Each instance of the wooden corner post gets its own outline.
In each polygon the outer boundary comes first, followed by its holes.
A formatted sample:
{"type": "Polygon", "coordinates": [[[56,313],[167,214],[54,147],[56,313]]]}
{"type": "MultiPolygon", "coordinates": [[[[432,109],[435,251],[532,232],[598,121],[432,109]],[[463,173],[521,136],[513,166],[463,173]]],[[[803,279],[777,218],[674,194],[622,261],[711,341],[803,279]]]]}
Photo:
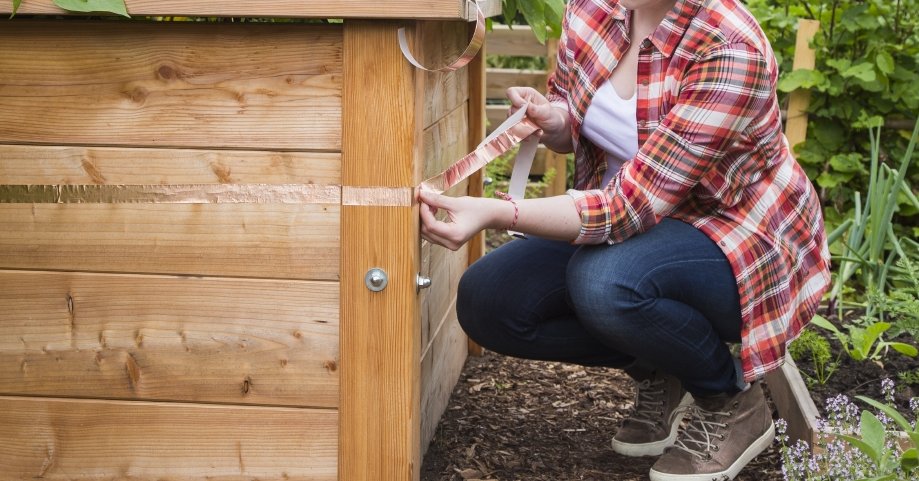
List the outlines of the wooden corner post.
{"type": "Polygon", "coordinates": [[[419,118],[416,83],[420,81],[400,52],[397,40],[398,22],[385,21],[345,21],[343,57],[344,66],[342,154],[341,379],[339,481],[375,481],[418,480],[420,471],[420,366],[420,312],[416,290],[416,278],[420,261],[418,211],[411,201],[384,206],[359,205],[349,193],[352,187],[387,187],[408,193],[420,180],[415,168],[418,158],[419,118]],[[385,271],[388,285],[379,292],[370,291],[365,283],[365,276],[372,267],[385,271]]]}
{"type": "MultiPolygon", "coordinates": [[[[804,141],[806,137],[808,118],[807,110],[810,100],[810,90],[801,88],[789,93],[785,133],[789,146],[793,149],[799,143],[804,141]]],[[[815,65],[815,51],[810,47],[810,43],[819,28],[820,23],[816,20],[800,19],[798,23],[798,28],[793,65],[793,69],[813,69],[815,65]]]]}

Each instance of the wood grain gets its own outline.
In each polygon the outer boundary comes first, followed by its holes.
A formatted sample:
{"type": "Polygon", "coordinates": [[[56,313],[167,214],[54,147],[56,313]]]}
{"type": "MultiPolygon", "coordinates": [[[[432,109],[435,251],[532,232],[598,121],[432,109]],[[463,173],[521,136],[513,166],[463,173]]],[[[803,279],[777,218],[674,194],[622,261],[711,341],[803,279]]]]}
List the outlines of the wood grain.
{"type": "Polygon", "coordinates": [[[467,109],[464,104],[446,115],[436,123],[425,129],[422,135],[424,168],[422,177],[426,179],[438,174],[463,157],[469,152],[467,109]]]}
{"type": "Polygon", "coordinates": [[[338,280],[340,205],[318,204],[294,205],[289,204],[0,204],[0,268],[32,269],[257,277],[326,280],[338,280]]]}
{"type": "MultiPolygon", "coordinates": [[[[240,0],[125,0],[129,14],[138,16],[269,17],[361,18],[465,19],[465,2],[461,0],[390,0],[366,1],[344,0],[309,1],[285,0],[260,0],[256,2],[240,0]]],[[[19,14],[49,14],[60,15],[69,13],[53,5],[52,0],[28,0],[23,2],[19,10],[19,14]]],[[[492,15],[500,14],[500,0],[486,0],[482,10],[492,15]]],[[[0,3],[0,13],[6,14],[10,12],[10,3],[0,3]]]]}
{"type": "Polygon", "coordinates": [[[468,352],[467,337],[456,320],[455,302],[453,302],[440,325],[441,326],[421,361],[422,382],[421,393],[421,432],[422,446],[425,450],[433,438],[439,420],[447,406],[454,387],[461,373],[468,352]]]}
{"type": "Polygon", "coordinates": [[[172,149],[83,147],[79,146],[46,146],[0,145],[0,184],[24,185],[91,184],[134,185],[169,184],[302,184],[341,185],[341,162],[339,153],[321,153],[172,149]]]}
{"type": "Polygon", "coordinates": [[[119,275],[16,271],[0,271],[0,394],[61,396],[327,407],[338,406],[339,288],[337,283],[215,278],[119,275]]]}
{"type": "Polygon", "coordinates": [[[469,245],[455,251],[423,241],[421,250],[422,260],[421,274],[431,279],[431,286],[421,292],[422,336],[422,355],[429,349],[435,333],[439,330],[455,298],[460,278],[467,265],[469,245]]]}
{"type": "Polygon", "coordinates": [[[538,70],[526,70],[495,68],[488,68],[486,76],[486,94],[488,99],[506,99],[506,92],[508,88],[514,86],[531,87],[543,93],[546,91],[546,83],[547,75],[546,71],[538,70]]]}
{"type": "Polygon", "coordinates": [[[57,23],[21,20],[7,23],[0,32],[0,44],[17,46],[0,57],[0,124],[0,143],[31,143],[61,145],[84,145],[231,148],[266,150],[340,150],[341,106],[341,27],[329,25],[285,24],[238,24],[83,22],[57,23]]]}
{"type": "MultiPolygon", "coordinates": [[[[465,104],[469,94],[469,79],[465,68],[450,72],[418,72],[424,76],[423,82],[424,88],[422,127],[427,128],[444,117],[457,108],[465,104]]],[[[430,66],[440,66],[449,64],[463,52],[469,39],[467,22],[419,22],[417,49],[423,56],[422,64],[430,66]]]]}
{"type": "Polygon", "coordinates": [[[253,407],[9,397],[0,397],[0,424],[5,432],[0,438],[0,480],[40,479],[54,481],[129,479],[133,481],[180,480],[237,481],[255,479],[285,479],[307,481],[336,481],[337,413],[333,410],[253,407]]]}
{"type": "MultiPolygon", "coordinates": [[[[486,121],[485,106],[486,102],[485,89],[486,52],[489,48],[486,42],[482,52],[468,65],[470,89],[469,100],[467,105],[469,126],[468,145],[469,151],[473,150],[485,135],[486,121]]],[[[468,266],[485,254],[485,232],[481,231],[468,242],[468,266]]],[[[484,172],[480,170],[468,178],[469,185],[468,196],[482,196],[484,192],[484,172]]],[[[483,355],[482,347],[469,339],[467,343],[469,355],[483,355]]]]}
{"type": "Polygon", "coordinates": [[[493,24],[491,31],[486,33],[486,41],[490,55],[542,57],[546,54],[547,47],[539,43],[529,26],[519,25],[511,27],[504,25],[493,24]]]}
{"type": "MultiPolygon", "coordinates": [[[[418,206],[394,207],[342,206],[341,330],[340,479],[351,481],[419,480],[420,472],[420,317],[416,289],[419,260],[418,206]],[[388,286],[380,292],[372,292],[365,286],[364,275],[374,266],[388,273],[388,286]]],[[[344,185],[365,186],[414,187],[420,180],[420,158],[423,80],[404,59],[394,39],[399,23],[362,21],[345,23],[342,174],[344,185]]]]}
{"type": "MultiPolygon", "coordinates": [[[[797,89],[789,94],[785,132],[789,146],[793,148],[797,144],[804,141],[806,137],[808,118],[807,110],[810,99],[810,91],[806,89],[797,89]]],[[[820,21],[799,18],[793,63],[793,69],[813,69],[815,64],[815,51],[810,46],[810,42],[819,29],[820,21]]]]}

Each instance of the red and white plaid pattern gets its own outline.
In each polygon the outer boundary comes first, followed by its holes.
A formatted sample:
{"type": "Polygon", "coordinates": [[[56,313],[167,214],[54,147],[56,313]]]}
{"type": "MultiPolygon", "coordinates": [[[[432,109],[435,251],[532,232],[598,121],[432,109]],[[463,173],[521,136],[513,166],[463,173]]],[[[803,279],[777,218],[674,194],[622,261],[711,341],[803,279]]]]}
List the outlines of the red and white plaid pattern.
{"type": "Polygon", "coordinates": [[[637,121],[640,150],[605,187],[600,185],[607,165],[602,151],[580,135],[581,123],[593,95],[614,68],[628,45],[629,12],[614,0],[571,0],[566,11],[556,74],[549,81],[549,101],[568,103],[575,148],[575,190],[570,191],[583,220],[577,243],[620,242],[655,225],[663,217],[677,218],[697,227],[720,245],[732,267],[739,287],[743,321],[741,359],[746,380],[754,380],[782,363],[786,346],[811,319],[829,282],[829,258],[819,201],[810,181],[792,156],[782,133],[779,108],[775,93],[777,66],[771,47],[754,18],[737,0],[679,0],[653,34],[639,45],[637,121]]]}

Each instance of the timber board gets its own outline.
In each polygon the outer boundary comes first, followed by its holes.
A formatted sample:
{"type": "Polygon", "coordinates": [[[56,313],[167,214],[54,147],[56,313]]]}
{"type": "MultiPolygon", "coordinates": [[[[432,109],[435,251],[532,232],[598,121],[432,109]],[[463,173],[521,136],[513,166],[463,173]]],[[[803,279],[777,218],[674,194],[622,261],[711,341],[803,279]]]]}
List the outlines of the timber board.
{"type": "Polygon", "coordinates": [[[339,294],[338,283],[220,278],[121,275],[52,272],[0,271],[0,394],[88,397],[111,399],[157,400],[322,407],[338,407],[338,352],[339,294]]]}
{"type": "Polygon", "coordinates": [[[56,22],[21,20],[7,22],[0,31],[0,45],[17,45],[0,56],[0,124],[0,143],[24,143],[54,145],[76,145],[186,147],[273,150],[341,150],[342,31],[340,26],[307,24],[228,23],[204,24],[189,22],[56,22]]]}
{"type": "Polygon", "coordinates": [[[337,481],[337,435],[338,413],[334,410],[203,405],[195,404],[56,399],[0,396],[0,426],[4,427],[0,441],[0,480],[42,479],[49,481],[68,481],[114,479],[137,481],[179,480],[238,481],[257,479],[279,479],[305,481],[337,481]]]}
{"type": "Polygon", "coordinates": [[[135,273],[177,274],[327,280],[337,280],[339,271],[340,204],[4,204],[0,203],[0,268],[135,273]]]}

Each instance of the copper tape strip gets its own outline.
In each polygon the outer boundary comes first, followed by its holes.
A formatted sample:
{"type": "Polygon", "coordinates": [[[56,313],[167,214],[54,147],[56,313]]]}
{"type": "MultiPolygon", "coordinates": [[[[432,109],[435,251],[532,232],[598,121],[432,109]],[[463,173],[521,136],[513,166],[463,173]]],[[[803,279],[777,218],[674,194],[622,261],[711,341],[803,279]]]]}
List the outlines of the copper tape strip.
{"type": "Polygon", "coordinates": [[[476,56],[484,43],[486,30],[484,14],[474,0],[469,0],[466,5],[470,10],[474,8],[476,15],[476,26],[470,42],[465,49],[456,60],[445,66],[437,68],[429,68],[422,65],[412,54],[409,47],[405,32],[405,28],[400,28],[397,33],[400,47],[403,54],[411,64],[420,69],[431,72],[447,72],[456,70],[465,66],[476,56]]]}
{"type": "Polygon", "coordinates": [[[412,206],[418,195],[419,188],[441,193],[458,184],[496,158],[512,149],[517,144],[521,145],[514,167],[509,190],[510,195],[517,199],[523,199],[526,182],[535,152],[540,130],[532,121],[525,117],[525,106],[511,116],[475,149],[439,174],[428,179],[415,188],[374,186],[370,187],[304,184],[188,184],[164,185],[0,185],[0,203],[66,204],[81,203],[228,204],[339,204],[350,206],[412,206]]]}

